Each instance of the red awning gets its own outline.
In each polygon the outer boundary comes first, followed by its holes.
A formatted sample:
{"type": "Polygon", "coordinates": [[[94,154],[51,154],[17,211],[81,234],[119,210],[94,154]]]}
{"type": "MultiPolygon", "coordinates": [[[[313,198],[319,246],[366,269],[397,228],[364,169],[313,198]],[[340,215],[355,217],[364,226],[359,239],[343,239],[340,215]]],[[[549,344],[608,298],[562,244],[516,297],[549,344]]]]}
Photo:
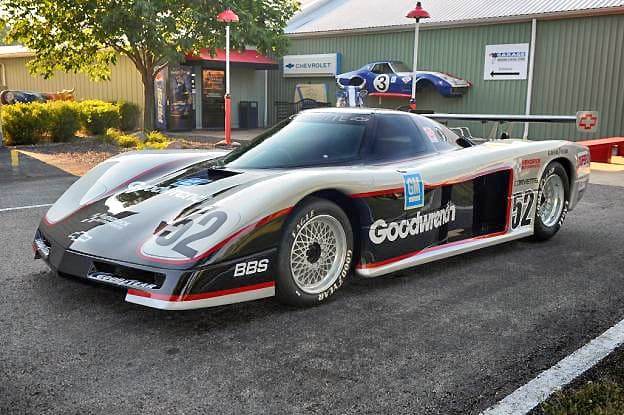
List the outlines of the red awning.
{"type": "MultiPolygon", "coordinates": [[[[231,50],[230,55],[230,61],[233,66],[251,67],[257,69],[278,69],[278,62],[253,50],[246,50],[242,52],[235,50],[231,50]]],[[[221,49],[217,49],[214,56],[211,55],[208,49],[201,49],[197,55],[190,53],[186,55],[186,61],[200,61],[211,62],[224,65],[225,63],[225,50],[221,49]]]]}

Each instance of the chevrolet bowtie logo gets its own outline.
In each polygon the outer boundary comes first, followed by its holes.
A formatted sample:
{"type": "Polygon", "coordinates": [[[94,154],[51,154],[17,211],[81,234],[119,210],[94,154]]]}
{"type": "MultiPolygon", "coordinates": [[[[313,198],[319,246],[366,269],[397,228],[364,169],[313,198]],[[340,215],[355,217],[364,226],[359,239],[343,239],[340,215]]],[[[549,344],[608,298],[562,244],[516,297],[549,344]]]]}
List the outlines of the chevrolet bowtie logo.
{"type": "Polygon", "coordinates": [[[286,68],[291,69],[295,66],[294,64],[290,63],[289,63],[285,65],[286,68]]]}

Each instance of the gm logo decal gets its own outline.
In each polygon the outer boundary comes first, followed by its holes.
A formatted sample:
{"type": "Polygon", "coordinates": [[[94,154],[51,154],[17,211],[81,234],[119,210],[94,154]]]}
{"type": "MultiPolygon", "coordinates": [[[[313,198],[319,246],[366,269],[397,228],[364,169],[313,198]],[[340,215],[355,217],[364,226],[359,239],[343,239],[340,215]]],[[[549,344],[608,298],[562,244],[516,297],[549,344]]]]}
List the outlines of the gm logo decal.
{"type": "Polygon", "coordinates": [[[403,175],[404,181],[404,188],[405,210],[417,208],[424,206],[424,186],[421,174],[419,173],[409,173],[403,175]]]}

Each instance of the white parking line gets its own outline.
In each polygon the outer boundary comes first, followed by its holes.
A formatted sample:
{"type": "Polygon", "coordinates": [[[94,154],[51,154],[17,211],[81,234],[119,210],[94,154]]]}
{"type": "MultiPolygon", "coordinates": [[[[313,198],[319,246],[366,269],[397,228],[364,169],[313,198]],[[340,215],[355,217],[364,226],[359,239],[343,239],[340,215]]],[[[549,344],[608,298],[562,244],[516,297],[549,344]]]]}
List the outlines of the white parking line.
{"type": "Polygon", "coordinates": [[[482,415],[523,415],[544,401],[553,393],[569,383],[608,355],[616,348],[624,343],[624,319],[590,342],[539,375],[528,383],[522,386],[495,405],[482,412],[482,415]]]}
{"type": "Polygon", "coordinates": [[[4,212],[11,211],[29,209],[52,206],[52,204],[40,204],[38,205],[33,205],[16,207],[4,208],[0,208],[0,212],[4,212]]]}

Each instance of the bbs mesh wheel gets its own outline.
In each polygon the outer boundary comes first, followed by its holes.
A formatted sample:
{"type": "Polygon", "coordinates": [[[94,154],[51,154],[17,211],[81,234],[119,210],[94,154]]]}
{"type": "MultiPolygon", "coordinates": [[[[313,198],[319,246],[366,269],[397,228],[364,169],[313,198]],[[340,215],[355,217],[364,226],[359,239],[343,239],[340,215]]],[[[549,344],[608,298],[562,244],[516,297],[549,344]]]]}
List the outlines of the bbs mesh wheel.
{"type": "Polygon", "coordinates": [[[334,294],[342,285],[350,273],[353,259],[353,236],[349,220],[339,206],[327,200],[318,198],[309,198],[293,211],[285,225],[283,236],[278,252],[278,274],[276,278],[276,294],[279,300],[286,303],[301,306],[309,306],[319,304],[334,294]]]}

